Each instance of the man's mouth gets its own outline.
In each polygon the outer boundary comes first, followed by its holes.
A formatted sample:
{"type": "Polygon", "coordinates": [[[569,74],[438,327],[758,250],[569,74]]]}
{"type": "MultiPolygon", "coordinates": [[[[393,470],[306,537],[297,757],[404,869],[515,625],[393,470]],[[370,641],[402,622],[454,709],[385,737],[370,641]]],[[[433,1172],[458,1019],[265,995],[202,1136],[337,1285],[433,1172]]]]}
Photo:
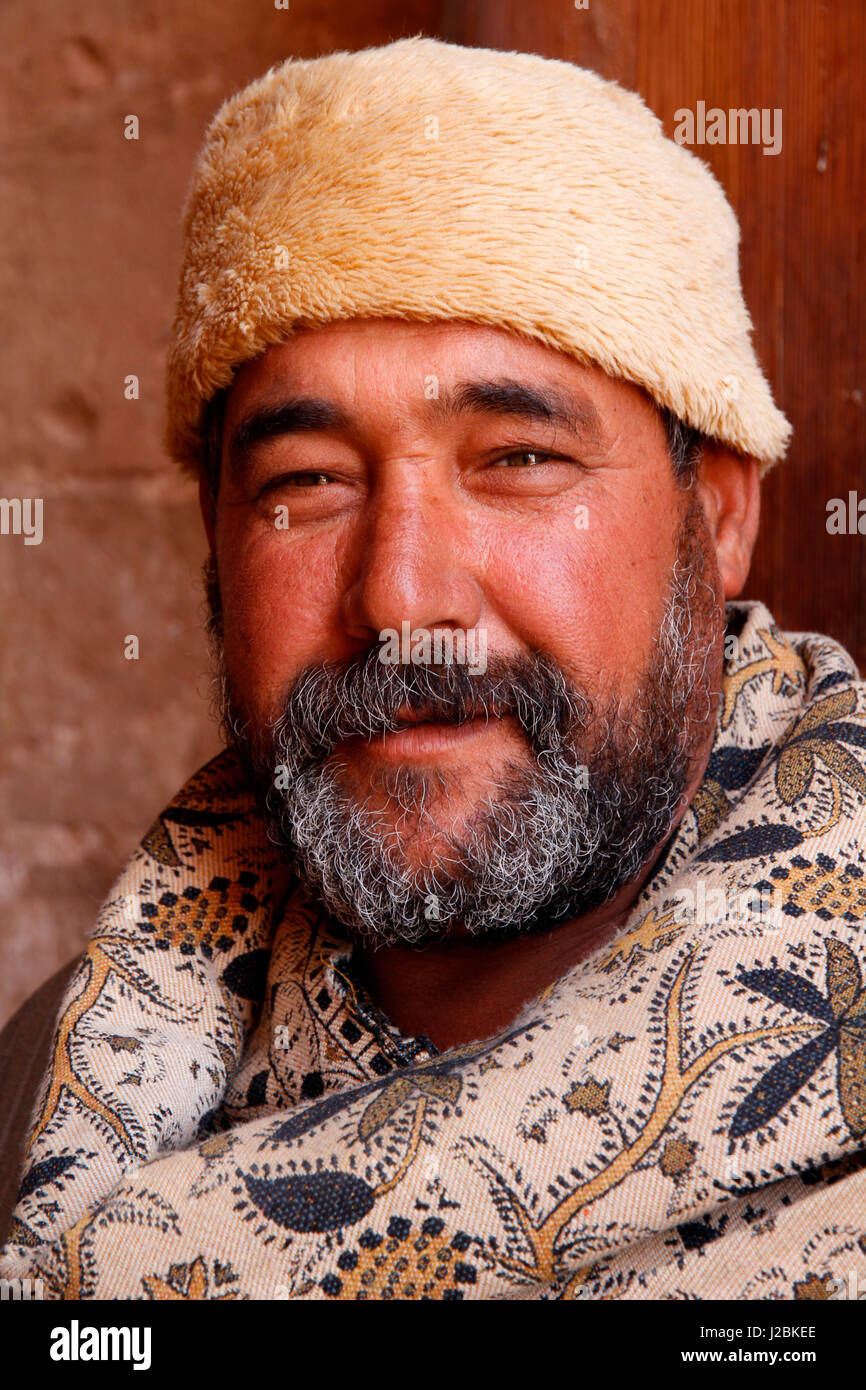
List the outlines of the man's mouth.
{"type": "Polygon", "coordinates": [[[422,759],[436,755],[484,735],[490,723],[485,714],[461,723],[424,718],[402,721],[399,730],[386,733],[368,742],[369,750],[378,756],[403,762],[414,758],[422,759]]]}
{"type": "Polygon", "coordinates": [[[402,763],[415,760],[422,761],[436,757],[480,737],[500,723],[503,717],[486,708],[479,708],[477,713],[467,710],[458,717],[444,716],[426,708],[410,709],[405,707],[398,711],[395,721],[396,728],[361,739],[349,739],[344,747],[363,745],[364,752],[379,760],[402,763]]]}
{"type": "Polygon", "coordinates": [[[424,724],[444,725],[456,722],[452,720],[444,719],[435,715],[430,710],[410,710],[404,709],[398,712],[395,722],[397,727],[393,732],[398,732],[406,728],[415,727],[424,724]]]}
{"type": "Polygon", "coordinates": [[[492,705],[480,704],[474,708],[465,708],[457,714],[443,714],[428,706],[415,709],[404,706],[398,711],[395,720],[399,730],[424,724],[440,727],[452,727],[457,728],[477,722],[492,722],[506,717],[511,711],[492,705]]]}
{"type": "Polygon", "coordinates": [[[405,708],[399,711],[395,719],[396,729],[387,731],[386,735],[392,732],[400,732],[405,729],[427,726],[440,728],[457,727],[470,722],[477,717],[486,717],[480,711],[478,716],[471,712],[460,717],[444,716],[426,708],[412,710],[405,708]]]}

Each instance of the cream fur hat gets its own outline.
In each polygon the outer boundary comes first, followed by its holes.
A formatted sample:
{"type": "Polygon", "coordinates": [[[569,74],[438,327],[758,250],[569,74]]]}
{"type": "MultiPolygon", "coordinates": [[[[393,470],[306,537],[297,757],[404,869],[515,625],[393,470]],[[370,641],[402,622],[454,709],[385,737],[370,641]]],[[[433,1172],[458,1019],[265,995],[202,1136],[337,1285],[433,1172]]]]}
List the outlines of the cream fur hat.
{"type": "Polygon", "coordinates": [[[720,186],[704,162],[664,136],[660,122],[637,95],[569,63],[523,53],[467,48],[417,36],[374,49],[282,63],[223,104],[208,130],[185,208],[183,266],[167,371],[167,451],[186,468],[200,466],[202,409],[243,364],[299,327],[356,317],[384,316],[423,320],[463,319],[513,330],[640,386],[690,425],[769,466],[782,457],[791,433],[756,359],[738,272],[739,226],[720,186]]]}

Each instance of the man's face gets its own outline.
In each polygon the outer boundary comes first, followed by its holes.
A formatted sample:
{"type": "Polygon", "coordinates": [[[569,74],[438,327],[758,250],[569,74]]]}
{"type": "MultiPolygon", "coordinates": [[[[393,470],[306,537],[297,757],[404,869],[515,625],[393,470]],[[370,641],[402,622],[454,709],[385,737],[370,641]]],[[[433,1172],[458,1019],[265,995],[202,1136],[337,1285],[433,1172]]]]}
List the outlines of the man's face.
{"type": "MultiPolygon", "coordinates": [[[[550,817],[565,825],[561,858],[584,856],[582,887],[566,901],[577,911],[609,888],[611,853],[591,871],[600,826],[627,792],[636,807],[640,789],[663,772],[674,805],[709,730],[709,692],[717,682],[721,611],[718,580],[700,506],[674,477],[662,421],[642,391],[539,345],[485,326],[370,319],[297,332],[238,373],[227,400],[220,485],[213,523],[229,713],[264,794],[285,754],[302,800],[271,808],[290,842],[315,823],[319,842],[338,834],[332,852],[379,857],[368,869],[418,889],[394,919],[440,892],[450,919],[455,881],[483,877],[484,860],[519,844],[521,833],[557,839],[550,817]],[[532,780],[550,754],[553,782],[582,767],[605,795],[586,845],[579,843],[586,804],[563,813],[549,797],[538,822],[539,790],[532,780]],[[389,660],[379,662],[389,633],[457,638],[458,665],[406,661],[409,648],[391,639],[389,660]],[[366,699],[375,712],[369,728],[357,705],[336,715],[337,740],[322,736],[341,698],[340,674],[352,699],[366,699]],[[690,606],[670,585],[677,557],[691,574],[690,606]],[[556,750],[544,742],[553,714],[561,726],[556,750]],[[310,798],[321,797],[324,772],[329,795],[310,820],[310,798]],[[666,726],[672,716],[684,736],[679,747],[666,726]],[[305,704],[295,682],[314,678],[305,704]],[[309,720],[294,751],[285,741],[309,720]],[[496,848],[488,822],[499,807],[496,848]],[[528,723],[519,712],[536,701],[528,723]],[[473,717],[472,689],[482,693],[473,717]]],[[[307,867],[314,885],[349,926],[376,937],[376,921],[356,918],[322,864],[307,867]]],[[[364,859],[354,865],[355,895],[364,893],[364,859]]],[[[549,903],[564,871],[552,867],[549,903]]],[[[379,929],[380,939],[394,938],[394,922],[379,929]]],[[[536,871],[530,896],[544,892],[536,871]]]]}

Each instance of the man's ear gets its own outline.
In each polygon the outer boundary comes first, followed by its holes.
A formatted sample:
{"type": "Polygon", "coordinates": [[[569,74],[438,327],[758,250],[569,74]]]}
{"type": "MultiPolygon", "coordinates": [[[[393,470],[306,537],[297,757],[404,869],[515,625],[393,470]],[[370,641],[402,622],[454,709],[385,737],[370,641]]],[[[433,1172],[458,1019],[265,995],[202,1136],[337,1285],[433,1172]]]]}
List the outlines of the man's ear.
{"type": "Polygon", "coordinates": [[[698,477],[698,489],[708,526],[716,548],[717,561],[726,599],[736,598],[745,586],[758,529],[760,512],[760,489],[759,464],[753,457],[741,455],[714,441],[705,441],[698,477]]]}
{"type": "Polygon", "coordinates": [[[200,474],[198,487],[199,503],[201,513],[211,552],[215,554],[215,512],[214,501],[209,485],[203,474],[200,474]]]}

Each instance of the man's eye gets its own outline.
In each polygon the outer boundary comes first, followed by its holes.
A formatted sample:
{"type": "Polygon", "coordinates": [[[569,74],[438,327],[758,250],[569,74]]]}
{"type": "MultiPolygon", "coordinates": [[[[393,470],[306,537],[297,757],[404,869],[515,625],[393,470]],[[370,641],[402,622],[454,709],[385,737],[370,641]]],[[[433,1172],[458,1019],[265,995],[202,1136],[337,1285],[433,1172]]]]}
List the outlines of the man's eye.
{"type": "Polygon", "coordinates": [[[266,492],[283,487],[315,487],[324,485],[332,481],[328,474],[312,471],[307,471],[281,475],[269,481],[262,490],[266,492]]]}
{"type": "Polygon", "coordinates": [[[494,461],[507,467],[532,467],[552,460],[556,457],[537,450],[521,449],[512,451],[494,461]]]}

